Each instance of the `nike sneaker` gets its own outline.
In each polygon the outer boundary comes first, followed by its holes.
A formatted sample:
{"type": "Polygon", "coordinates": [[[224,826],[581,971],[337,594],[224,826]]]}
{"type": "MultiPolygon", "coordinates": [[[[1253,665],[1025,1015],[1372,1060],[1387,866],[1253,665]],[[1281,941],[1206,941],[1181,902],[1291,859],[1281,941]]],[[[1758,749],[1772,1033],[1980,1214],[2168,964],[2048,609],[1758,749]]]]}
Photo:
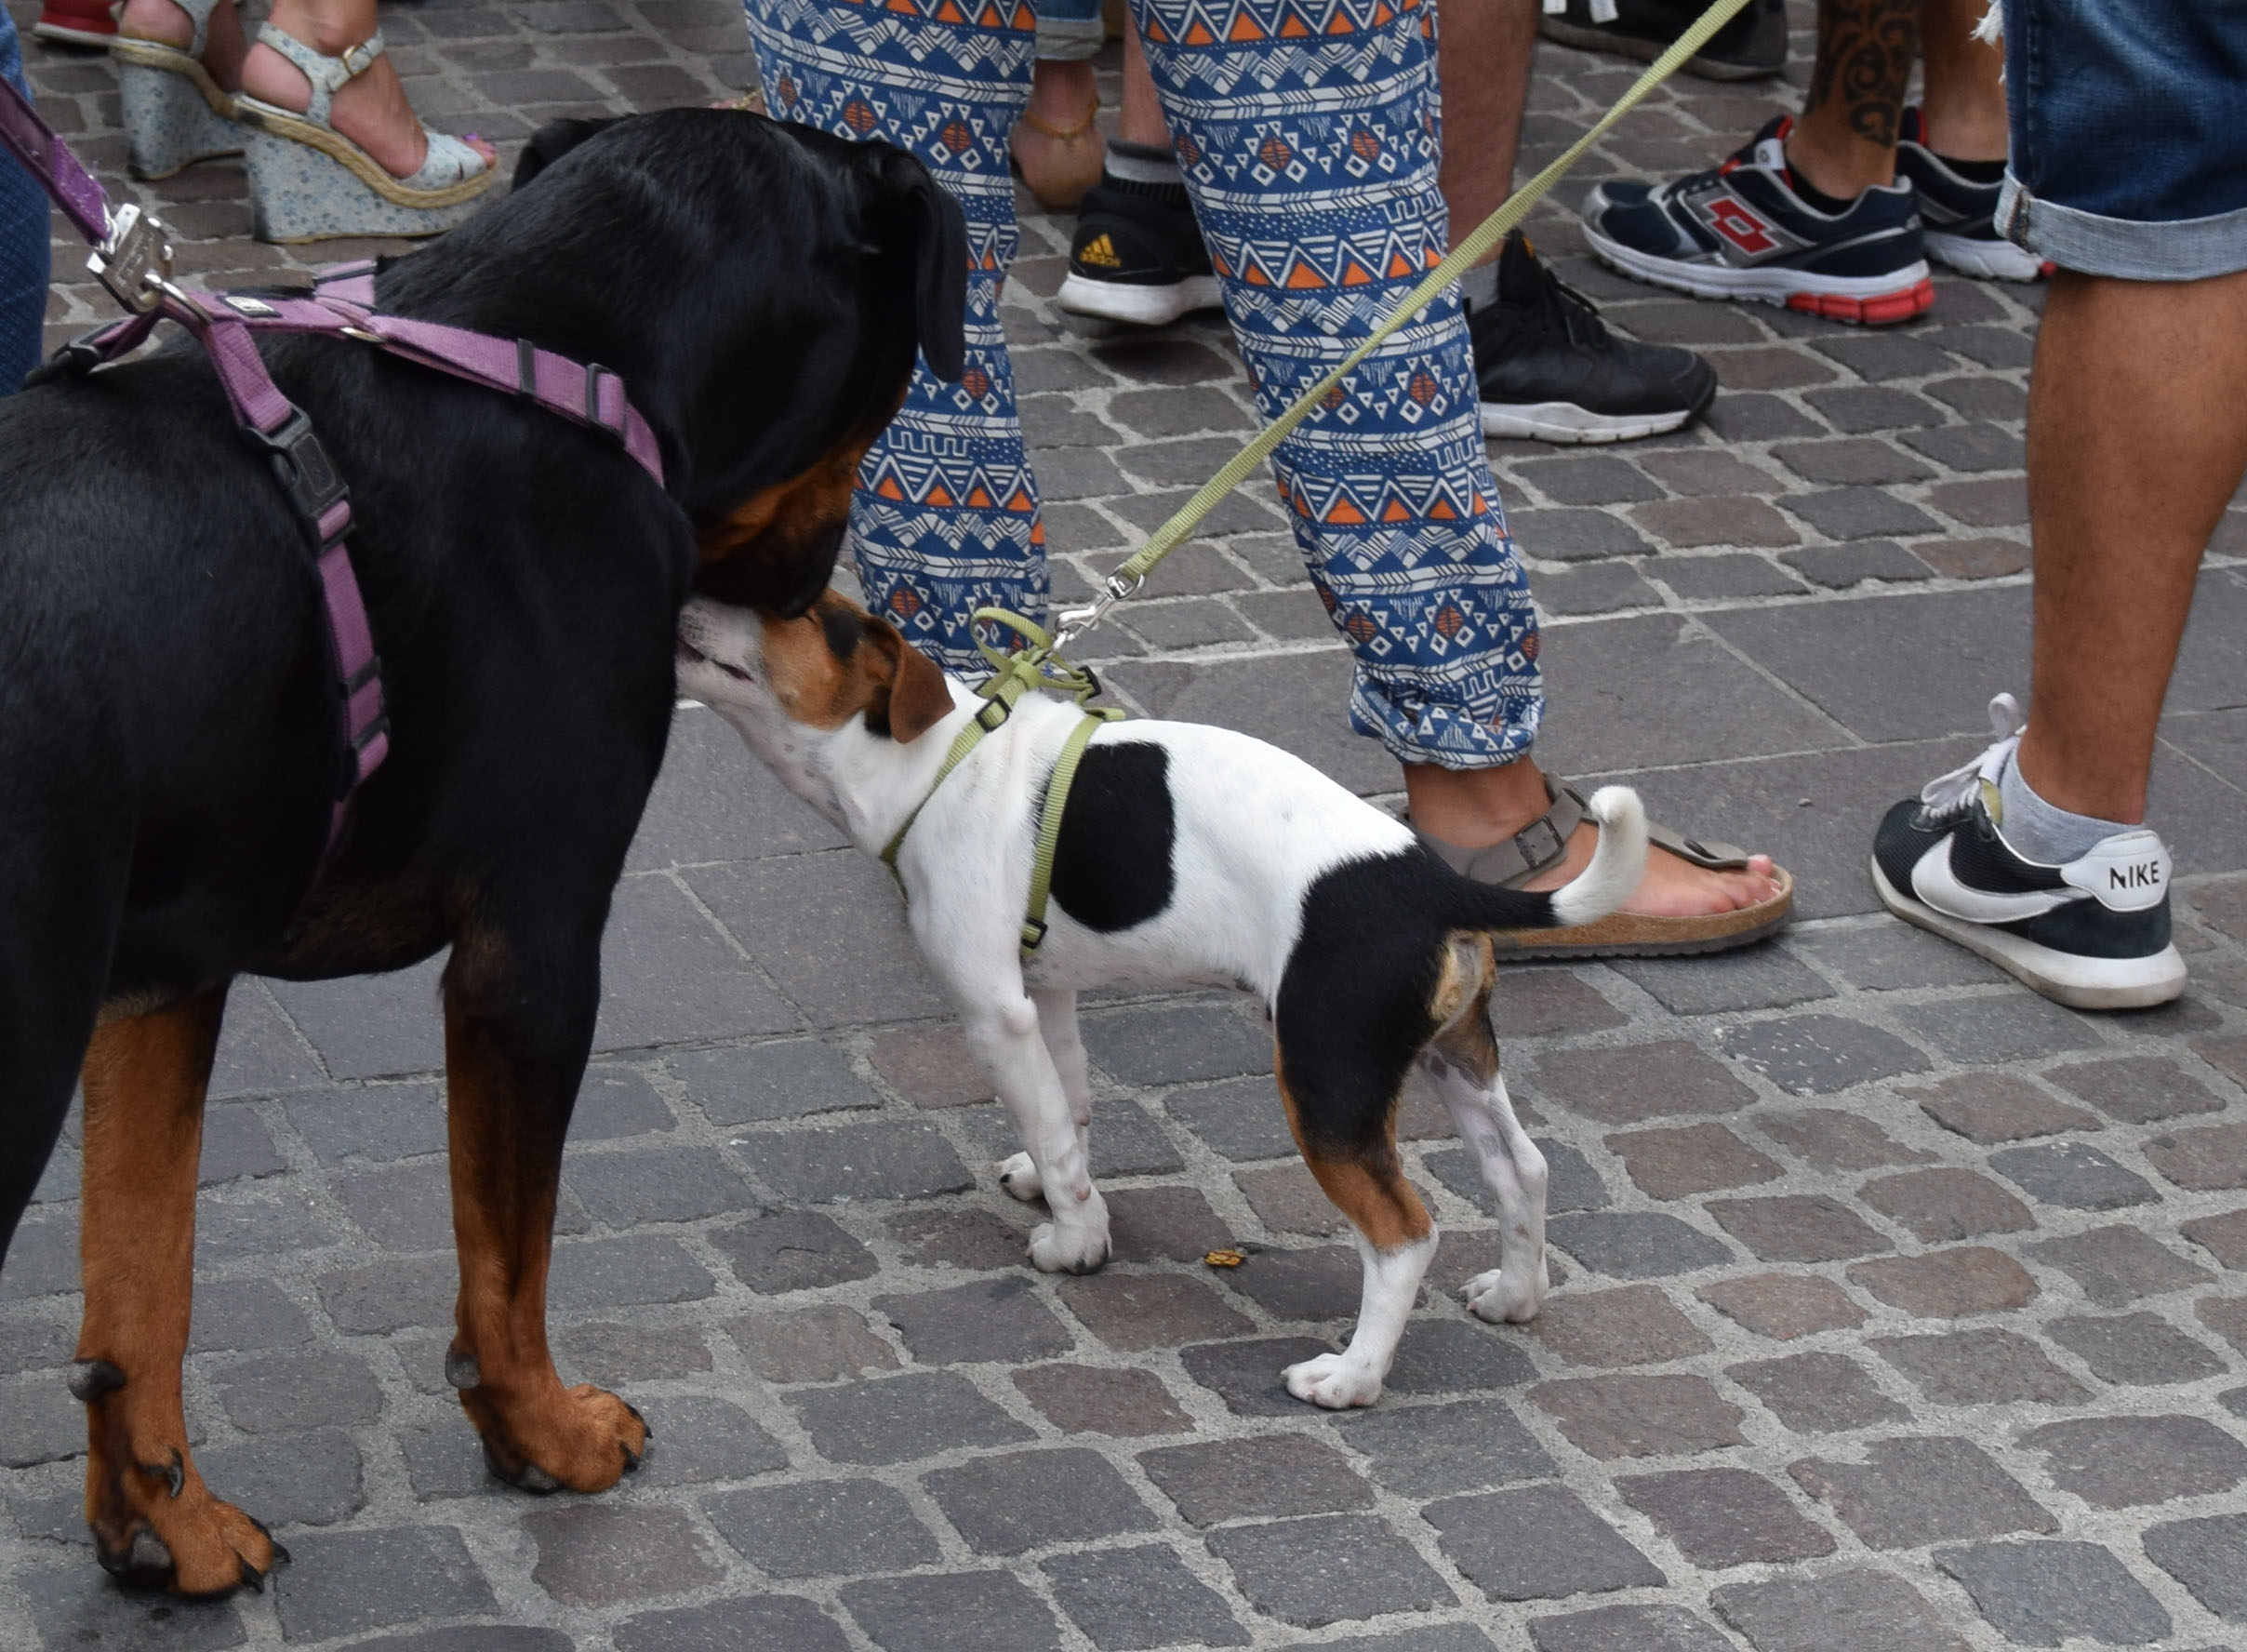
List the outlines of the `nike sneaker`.
{"type": "Polygon", "coordinates": [[[2041,863],[2018,853],[2005,839],[1999,781],[2018,743],[2021,722],[2013,696],[2000,695],[1989,708],[1998,740],[1975,760],[1927,784],[1919,796],[1897,803],[1880,822],[1871,862],[1871,877],[1881,901],[1893,913],[1983,955],[2048,998],[2078,1009],[2127,1009],[2170,1003],[2183,991],[2187,970],[2172,939],[2169,889],[2172,863],[2160,836],[2145,827],[2114,833],[2065,865],[2041,863]]]}
{"type": "Polygon", "coordinates": [[[1907,180],[1868,189],[1837,212],[1815,207],[1798,193],[1783,151],[1792,118],[1779,115],[1720,167],[1661,185],[1615,181],[1594,187],[1582,211],[1588,240],[1596,255],[1624,274],[1704,298],[1758,300],[1848,322],[1876,325],[1903,321],[1928,310],[1935,297],[1914,188],[1907,180]]]}

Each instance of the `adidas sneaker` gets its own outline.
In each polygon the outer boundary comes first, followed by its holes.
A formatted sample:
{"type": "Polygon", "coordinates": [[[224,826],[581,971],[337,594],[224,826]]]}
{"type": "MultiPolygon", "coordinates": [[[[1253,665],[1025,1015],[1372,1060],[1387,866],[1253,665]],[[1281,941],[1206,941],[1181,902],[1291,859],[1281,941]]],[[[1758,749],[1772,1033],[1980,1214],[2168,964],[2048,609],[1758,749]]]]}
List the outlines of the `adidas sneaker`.
{"type": "Polygon", "coordinates": [[[2170,858],[2159,835],[2143,827],[2110,835],[2066,865],[2041,864],[2017,853],[2004,838],[1999,780],[2020,740],[2019,709],[2010,695],[2000,695],[1989,708],[1998,741],[1974,761],[1929,783],[1919,794],[1890,808],[1878,829],[1870,868],[1876,890],[1889,912],[1986,957],[2048,998],[2080,1009],[2126,1009],[2168,1003],[2183,992],[2187,968],[2171,938],[2170,858]]]}
{"type": "Polygon", "coordinates": [[[2050,273],[2053,267],[2013,243],[1996,228],[1995,214],[2002,186],[2001,180],[1982,182],[1961,176],[1952,164],[1925,145],[1921,112],[1914,106],[1903,112],[1895,160],[1897,177],[1912,184],[1921,216],[1923,241],[1928,258],[1977,278],[2029,282],[2050,273]]]}
{"type": "Polygon", "coordinates": [[[1113,166],[1082,200],[1065,279],[1055,301],[1072,313],[1144,326],[1163,326],[1192,312],[1219,306],[1219,287],[1191,206],[1182,182],[1142,182],[1116,176],[1113,166]]]}

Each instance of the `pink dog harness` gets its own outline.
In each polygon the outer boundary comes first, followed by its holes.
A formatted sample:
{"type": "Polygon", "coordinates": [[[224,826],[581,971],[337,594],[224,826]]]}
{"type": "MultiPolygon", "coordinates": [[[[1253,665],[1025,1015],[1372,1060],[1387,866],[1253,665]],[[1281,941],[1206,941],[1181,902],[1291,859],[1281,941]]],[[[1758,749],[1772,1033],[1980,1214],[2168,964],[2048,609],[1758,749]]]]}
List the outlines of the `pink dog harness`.
{"type": "Polygon", "coordinates": [[[31,375],[26,385],[86,372],[137,349],[163,318],[179,323],[204,345],[246,439],[264,454],[314,557],[323,593],[341,754],[323,865],[340,841],[352,796],[388,755],[389,737],[379,659],[345,540],[352,520],[349,488],[302,411],[282,394],[264,367],[254,336],[261,332],[346,338],[529,401],[611,437],[661,486],[664,472],[656,437],[616,373],[537,348],[525,340],[509,340],[376,311],[373,262],[335,266],[318,273],[309,293],[188,294],[170,281],[172,251],[163,222],[128,204],[112,212],[101,188],[12,85],[0,79],[0,137],[96,249],[87,266],[131,314],[71,341],[31,375]]]}

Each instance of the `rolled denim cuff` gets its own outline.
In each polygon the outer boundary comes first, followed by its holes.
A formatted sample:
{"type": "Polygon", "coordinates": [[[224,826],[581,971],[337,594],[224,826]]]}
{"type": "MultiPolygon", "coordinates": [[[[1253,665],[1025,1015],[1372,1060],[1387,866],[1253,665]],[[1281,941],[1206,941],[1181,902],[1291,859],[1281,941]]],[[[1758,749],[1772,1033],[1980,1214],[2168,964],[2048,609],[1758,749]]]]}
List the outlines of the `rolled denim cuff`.
{"type": "Polygon", "coordinates": [[[2140,281],[2193,281],[2247,271],[2247,208],[2191,220],[2149,221],[2112,218],[2040,199],[2009,170],[1994,219],[2003,234],[2025,249],[2065,269],[2089,275],[2140,281]]]}
{"type": "Polygon", "coordinates": [[[1036,59],[1044,61],[1081,61],[1094,58],[1106,42],[1105,25],[1097,5],[1088,17],[1052,16],[1050,4],[1038,13],[1036,24],[1036,59]]]}

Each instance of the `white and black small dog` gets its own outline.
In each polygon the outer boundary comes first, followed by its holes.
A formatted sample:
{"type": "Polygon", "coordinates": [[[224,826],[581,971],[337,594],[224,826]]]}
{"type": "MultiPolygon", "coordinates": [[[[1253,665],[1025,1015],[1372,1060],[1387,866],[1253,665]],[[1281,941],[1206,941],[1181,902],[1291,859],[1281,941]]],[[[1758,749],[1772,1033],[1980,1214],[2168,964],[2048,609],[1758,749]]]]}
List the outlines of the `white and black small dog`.
{"type": "Polygon", "coordinates": [[[1413,1062],[1422,1063],[1496,1194],[1503,1218],[1501,1265],[1465,1286],[1471,1310],[1489,1321],[1531,1319],[1547,1290],[1543,1246],[1547,1166],[1511,1111],[1486,1012],[1496,973],[1491,932],[1586,923],[1615,908],[1639,882],[1647,846],[1637,794],[1607,787],[1589,801],[1603,832],[1589,870],[1552,894],[1511,892],[1465,880],[1424,848],[1409,829],[1293,756],[1244,735],[1206,726],[1141,720],[1103,726],[1085,752],[1062,817],[1044,943],[1026,963],[1018,952],[1044,790],[1057,754],[1082,714],[1071,702],[1032,694],[933,793],[930,790],[954,737],[984,701],[907,646],[894,629],[831,591],[797,620],[694,600],[680,622],[679,687],[723,714],[784,782],[873,854],[920,808],[897,860],[917,943],[962,1011],[966,1035],[1018,1128],[1026,1151],[1001,1166],[1007,1191],[1027,1201],[1045,1194],[1053,1219],[1033,1231],[1029,1256],[1042,1271],[1089,1272],[1108,1258],[1109,1215],[1088,1172],[1089,1090],[1075,994],[1095,986],[1216,983],[1256,993],[1276,1025],[1275,1072],[1293,1132],[1312,1175],[1356,1229],[1364,1270],[1361,1312],[1348,1348],[1287,1368],[1290,1392],[1326,1407],[1369,1405],[1377,1397],[1438,1236],[1395,1152],[1394,1112],[1413,1062]]]}

